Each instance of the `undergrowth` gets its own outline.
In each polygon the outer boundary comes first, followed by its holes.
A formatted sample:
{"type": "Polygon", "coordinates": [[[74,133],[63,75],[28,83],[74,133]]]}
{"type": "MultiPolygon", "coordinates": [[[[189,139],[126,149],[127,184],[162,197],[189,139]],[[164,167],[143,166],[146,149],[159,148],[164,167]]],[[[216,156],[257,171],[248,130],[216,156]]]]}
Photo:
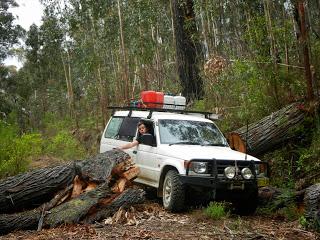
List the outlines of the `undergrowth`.
{"type": "Polygon", "coordinates": [[[228,217],[230,214],[230,210],[229,212],[228,205],[224,202],[210,202],[209,206],[204,209],[204,214],[210,218],[214,220],[217,220],[228,217]]]}
{"type": "Polygon", "coordinates": [[[46,155],[63,160],[75,160],[84,158],[87,154],[86,150],[76,138],[72,135],[70,130],[64,128],[68,125],[67,121],[60,122],[55,120],[53,125],[48,124],[47,131],[39,132],[20,133],[17,125],[13,122],[8,121],[6,122],[0,120],[0,178],[11,176],[29,170],[30,164],[33,160],[41,155],[46,155]]]}

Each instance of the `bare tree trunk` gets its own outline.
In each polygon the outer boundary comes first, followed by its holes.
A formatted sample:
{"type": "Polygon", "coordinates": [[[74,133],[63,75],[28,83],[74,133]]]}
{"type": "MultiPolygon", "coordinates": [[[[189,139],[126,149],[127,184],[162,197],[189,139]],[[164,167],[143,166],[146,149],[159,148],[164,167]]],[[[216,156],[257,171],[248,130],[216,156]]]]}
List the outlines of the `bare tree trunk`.
{"type": "Polygon", "coordinates": [[[97,67],[97,72],[99,84],[100,100],[100,105],[102,116],[102,127],[104,127],[106,125],[107,121],[107,109],[108,101],[107,99],[105,85],[101,75],[101,66],[99,63],[97,67]]]}
{"type": "Polygon", "coordinates": [[[120,42],[122,57],[122,67],[124,83],[125,84],[124,89],[124,96],[125,100],[128,100],[129,98],[129,82],[128,67],[127,56],[124,42],[123,25],[122,15],[121,13],[120,0],[117,0],[118,12],[119,21],[120,33],[120,42]]]}
{"type": "Polygon", "coordinates": [[[67,89],[68,101],[69,113],[71,117],[73,117],[72,104],[71,91],[70,87],[70,83],[69,79],[68,79],[70,75],[68,75],[68,72],[66,64],[64,60],[63,54],[61,52],[61,57],[63,65],[65,78],[67,89]]]}
{"type": "Polygon", "coordinates": [[[201,50],[199,42],[196,39],[197,32],[195,20],[194,6],[192,0],[186,0],[182,1],[176,0],[172,0],[173,7],[176,38],[176,54],[178,66],[178,72],[182,87],[182,92],[189,102],[192,99],[200,99],[203,95],[203,82],[199,74],[199,59],[201,50]]]}
{"type": "MultiPolygon", "coordinates": [[[[264,3],[265,17],[267,24],[268,33],[270,42],[270,54],[272,58],[273,63],[274,63],[273,67],[274,71],[274,74],[277,75],[278,71],[278,67],[277,63],[279,62],[278,55],[278,51],[276,45],[275,37],[274,36],[272,22],[270,12],[271,12],[270,7],[270,1],[268,0],[264,0],[263,5],[264,3]]],[[[273,88],[274,96],[276,100],[277,105],[280,105],[278,89],[278,84],[276,80],[276,77],[273,77],[273,84],[272,82],[273,88]]]]}
{"type": "Polygon", "coordinates": [[[209,57],[209,52],[210,52],[209,48],[207,32],[207,27],[205,23],[204,16],[205,13],[201,6],[201,15],[200,13],[201,22],[202,34],[203,36],[205,49],[204,50],[204,56],[207,60],[209,57]]]}
{"type": "Polygon", "coordinates": [[[156,30],[156,34],[155,41],[156,47],[155,58],[156,62],[157,76],[157,89],[160,90],[161,90],[163,85],[162,77],[163,71],[162,73],[161,57],[161,53],[159,47],[159,38],[160,40],[159,31],[159,27],[157,22],[156,30]]]}
{"type": "Polygon", "coordinates": [[[305,71],[304,70],[305,76],[305,78],[307,86],[307,98],[310,102],[314,100],[314,96],[312,78],[310,66],[309,48],[308,45],[308,32],[307,32],[305,16],[304,0],[298,0],[296,7],[298,11],[299,17],[299,23],[300,31],[299,38],[298,38],[301,48],[303,52],[304,65],[305,71]]]}

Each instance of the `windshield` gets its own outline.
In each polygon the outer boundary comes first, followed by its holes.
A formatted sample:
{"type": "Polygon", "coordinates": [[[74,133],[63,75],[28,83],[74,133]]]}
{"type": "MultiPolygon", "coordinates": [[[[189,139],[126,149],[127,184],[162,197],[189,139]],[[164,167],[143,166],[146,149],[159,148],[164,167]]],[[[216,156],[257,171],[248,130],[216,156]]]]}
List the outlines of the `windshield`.
{"type": "Polygon", "coordinates": [[[165,119],[163,120],[159,120],[159,124],[160,140],[162,144],[170,144],[168,145],[177,144],[195,145],[218,146],[228,146],[225,138],[214,124],[209,122],[205,122],[185,120],[173,120],[165,119]]]}

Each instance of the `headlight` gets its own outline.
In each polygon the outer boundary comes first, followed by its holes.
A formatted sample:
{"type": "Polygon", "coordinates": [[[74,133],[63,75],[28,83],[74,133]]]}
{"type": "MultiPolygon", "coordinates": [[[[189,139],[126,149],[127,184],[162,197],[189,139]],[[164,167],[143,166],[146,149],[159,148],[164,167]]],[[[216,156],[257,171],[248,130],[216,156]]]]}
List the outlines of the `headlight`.
{"type": "Polygon", "coordinates": [[[236,168],[231,166],[227,167],[224,169],[225,176],[229,179],[231,179],[235,177],[236,173],[236,168]]]}
{"type": "Polygon", "coordinates": [[[207,163],[203,162],[192,162],[192,170],[196,173],[197,173],[201,174],[206,172],[207,170],[207,163]]]}
{"type": "Polygon", "coordinates": [[[243,178],[247,180],[252,178],[253,176],[252,171],[248,168],[244,168],[241,170],[241,174],[243,178]]]}

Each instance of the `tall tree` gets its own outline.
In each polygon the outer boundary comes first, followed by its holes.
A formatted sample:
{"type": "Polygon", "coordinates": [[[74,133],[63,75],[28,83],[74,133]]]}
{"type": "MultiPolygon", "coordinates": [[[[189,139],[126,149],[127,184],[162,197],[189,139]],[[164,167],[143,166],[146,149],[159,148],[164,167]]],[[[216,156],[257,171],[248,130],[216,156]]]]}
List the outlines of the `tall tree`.
{"type": "Polygon", "coordinates": [[[18,38],[23,34],[23,30],[20,25],[15,25],[14,22],[14,16],[7,10],[11,7],[18,7],[17,3],[13,0],[1,0],[0,3],[0,61],[4,60],[6,57],[9,51],[10,47],[14,44],[18,43],[18,38]]]}
{"type": "Polygon", "coordinates": [[[296,0],[295,5],[297,16],[296,18],[299,31],[298,32],[298,39],[301,49],[303,57],[304,68],[304,72],[307,88],[307,99],[311,101],[314,99],[313,85],[311,72],[310,65],[309,49],[308,38],[308,31],[306,22],[305,5],[305,1],[303,0],[296,0]]]}
{"type": "Polygon", "coordinates": [[[203,95],[203,82],[200,76],[199,63],[200,65],[201,55],[202,57],[200,43],[198,37],[193,0],[172,0],[173,7],[174,19],[175,34],[176,46],[176,57],[178,68],[178,72],[182,87],[182,92],[185,97],[189,100],[196,99],[200,99],[203,95]]]}

